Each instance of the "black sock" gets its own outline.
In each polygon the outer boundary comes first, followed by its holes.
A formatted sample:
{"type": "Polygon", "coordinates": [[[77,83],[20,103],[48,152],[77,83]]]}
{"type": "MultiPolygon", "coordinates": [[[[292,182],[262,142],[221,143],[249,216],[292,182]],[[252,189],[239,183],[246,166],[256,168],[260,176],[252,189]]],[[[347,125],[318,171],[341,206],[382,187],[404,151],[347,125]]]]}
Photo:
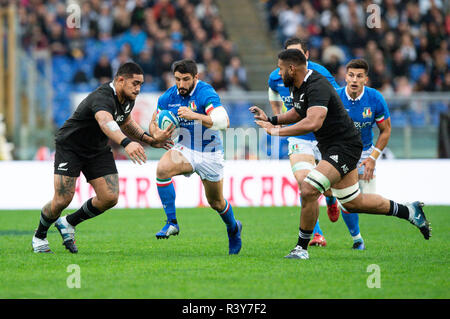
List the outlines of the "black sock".
{"type": "Polygon", "coordinates": [[[409,220],[410,214],[409,210],[405,205],[399,204],[391,200],[390,203],[390,209],[388,215],[394,216],[404,219],[409,220]]]}
{"type": "Polygon", "coordinates": [[[177,219],[170,219],[169,222],[174,223],[172,224],[177,224],[177,219]]]}
{"type": "Polygon", "coordinates": [[[66,219],[68,223],[75,227],[77,225],[83,221],[97,216],[104,212],[102,212],[92,205],[92,198],[91,198],[85,202],[80,209],[79,209],[75,212],[66,216],[66,219]]]}
{"type": "Polygon", "coordinates": [[[40,220],[38,228],[35,233],[35,237],[42,239],[45,239],[47,236],[47,232],[49,228],[57,219],[52,219],[45,216],[41,210],[40,220]]]}
{"type": "Polygon", "coordinates": [[[298,241],[297,245],[301,246],[304,250],[307,250],[309,242],[310,242],[313,230],[304,230],[300,228],[298,241]]]}

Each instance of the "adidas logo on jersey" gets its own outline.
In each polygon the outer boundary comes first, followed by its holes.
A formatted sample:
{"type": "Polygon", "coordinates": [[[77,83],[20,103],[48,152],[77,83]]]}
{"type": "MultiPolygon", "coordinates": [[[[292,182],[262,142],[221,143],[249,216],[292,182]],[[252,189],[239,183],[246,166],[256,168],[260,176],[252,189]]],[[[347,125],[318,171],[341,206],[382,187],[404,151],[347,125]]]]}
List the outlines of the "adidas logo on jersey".
{"type": "Polygon", "coordinates": [[[338,162],[338,155],[331,155],[330,158],[336,162],[337,164],[338,162]]]}

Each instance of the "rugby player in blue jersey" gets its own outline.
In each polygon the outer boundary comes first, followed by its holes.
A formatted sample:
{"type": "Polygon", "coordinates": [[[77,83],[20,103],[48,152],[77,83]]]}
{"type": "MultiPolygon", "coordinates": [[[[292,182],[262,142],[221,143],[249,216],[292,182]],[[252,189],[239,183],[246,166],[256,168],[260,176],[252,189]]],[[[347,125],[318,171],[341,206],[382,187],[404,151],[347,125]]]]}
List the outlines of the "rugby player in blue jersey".
{"type": "MultiPolygon", "coordinates": [[[[321,155],[317,146],[317,142],[313,133],[309,133],[304,135],[289,137],[288,154],[291,165],[292,171],[299,185],[310,171],[315,167],[317,161],[321,160],[321,155]]],[[[268,91],[270,104],[274,115],[280,114],[293,108],[292,97],[289,88],[285,86],[277,68],[270,74],[268,82],[269,87],[268,91]]],[[[284,45],[285,49],[299,49],[308,59],[309,53],[307,43],[299,38],[294,37],[287,40],[284,45]]],[[[340,87],[327,69],[319,64],[307,60],[307,68],[316,71],[326,77],[327,79],[336,90],[340,87]]],[[[328,216],[332,222],[336,222],[339,217],[339,208],[335,197],[326,197],[328,216]]],[[[313,231],[314,237],[309,244],[312,246],[326,246],[326,242],[318,220],[313,231]]]]}
{"type": "MultiPolygon", "coordinates": [[[[363,150],[358,165],[359,185],[362,193],[376,193],[376,188],[375,167],[376,161],[381,154],[383,149],[387,146],[391,132],[390,114],[386,103],[381,93],[372,88],[365,86],[368,80],[369,65],[364,59],[353,59],[346,66],[346,86],[337,90],[337,92],[350,116],[354,122],[356,128],[360,130],[363,146],[363,150]],[[373,133],[372,128],[376,123],[380,133],[375,144],[373,144],[373,133]]],[[[359,219],[358,214],[350,214],[343,210],[343,219],[344,219],[354,240],[353,248],[358,249],[364,249],[365,247],[359,228],[359,219]]]]}
{"type": "Polygon", "coordinates": [[[174,147],[162,156],[157,167],[157,189],[167,217],[166,223],[156,235],[157,239],[178,235],[180,229],[176,217],[175,199],[176,195],[172,181],[172,177],[179,175],[189,176],[195,172],[200,176],[205,190],[206,197],[210,206],[217,211],[226,225],[229,241],[229,254],[238,254],[241,249],[241,234],[242,226],[241,222],[235,219],[231,205],[223,196],[223,177],[224,157],[223,146],[219,131],[229,127],[229,121],[227,113],[220,100],[218,95],[212,86],[198,79],[197,64],[191,60],[183,60],[173,63],[173,72],[176,84],[159,97],[156,111],[150,125],[150,133],[157,129],[156,116],[159,110],[168,110],[175,114],[180,124],[180,133],[177,142],[174,147]]]}

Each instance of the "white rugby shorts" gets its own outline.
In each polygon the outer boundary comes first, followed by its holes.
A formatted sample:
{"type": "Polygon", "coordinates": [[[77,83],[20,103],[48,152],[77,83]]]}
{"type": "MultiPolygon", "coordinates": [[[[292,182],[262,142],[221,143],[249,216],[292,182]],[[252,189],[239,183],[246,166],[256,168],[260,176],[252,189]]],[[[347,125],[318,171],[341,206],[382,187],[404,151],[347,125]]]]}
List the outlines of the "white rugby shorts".
{"type": "Polygon", "coordinates": [[[175,150],[181,153],[189,162],[193,168],[193,172],[185,174],[183,174],[187,177],[191,176],[194,172],[198,174],[202,180],[207,180],[213,182],[217,182],[223,179],[224,159],[224,155],[223,151],[209,152],[202,152],[191,149],[183,145],[176,143],[172,148],[172,150],[175,150]]]}
{"type": "MultiPolygon", "coordinates": [[[[360,175],[364,175],[365,166],[360,166],[361,163],[370,156],[374,148],[373,144],[370,148],[364,151],[364,150],[362,151],[360,161],[359,159],[357,166],[359,176],[360,175]]],[[[376,170],[376,165],[374,171],[373,175],[375,176],[376,170]]]]}
{"type": "Polygon", "coordinates": [[[288,154],[289,156],[293,154],[306,154],[314,156],[314,158],[319,162],[322,158],[321,154],[317,146],[318,143],[315,139],[314,141],[302,139],[294,137],[289,137],[288,140],[288,147],[289,151],[288,154]]]}

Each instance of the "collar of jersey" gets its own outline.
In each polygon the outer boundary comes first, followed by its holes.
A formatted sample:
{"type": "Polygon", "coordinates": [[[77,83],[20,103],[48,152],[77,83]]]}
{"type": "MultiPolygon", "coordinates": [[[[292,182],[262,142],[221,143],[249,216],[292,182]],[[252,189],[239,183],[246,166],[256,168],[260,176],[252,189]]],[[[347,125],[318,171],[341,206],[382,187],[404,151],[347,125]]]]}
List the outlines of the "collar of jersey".
{"type": "Polygon", "coordinates": [[[109,85],[113,90],[115,95],[117,95],[116,90],[113,84],[113,82],[112,80],[109,84],[109,85]]]}
{"type": "Polygon", "coordinates": [[[348,99],[354,101],[356,101],[361,100],[361,99],[364,94],[365,90],[365,86],[363,86],[363,88],[362,92],[359,96],[354,99],[351,98],[347,91],[347,85],[345,88],[345,92],[348,99]]]}
{"type": "MultiPolygon", "coordinates": [[[[197,80],[197,82],[195,86],[189,95],[190,96],[192,96],[195,91],[197,86],[200,81],[201,80],[197,80]]],[[[180,95],[178,89],[177,87],[177,95],[180,95]]]]}
{"type": "Polygon", "coordinates": [[[305,77],[303,81],[304,82],[306,82],[310,75],[312,74],[313,70],[311,69],[310,68],[305,76],[305,77]]]}

